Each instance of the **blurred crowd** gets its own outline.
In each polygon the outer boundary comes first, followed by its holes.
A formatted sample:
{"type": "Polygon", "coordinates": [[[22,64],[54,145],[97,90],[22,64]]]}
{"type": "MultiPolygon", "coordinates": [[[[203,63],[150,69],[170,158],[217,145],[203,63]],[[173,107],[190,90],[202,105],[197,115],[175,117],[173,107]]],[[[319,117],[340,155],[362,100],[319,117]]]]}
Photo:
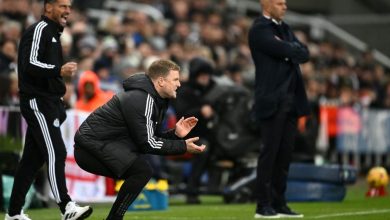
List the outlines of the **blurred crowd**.
{"type": "MultiPolygon", "coordinates": [[[[92,111],[122,89],[121,81],[135,73],[145,71],[152,61],[160,58],[171,59],[182,67],[182,83],[188,82],[191,78],[190,62],[193,58],[200,57],[208,61],[212,67],[212,71],[207,71],[215,84],[243,87],[250,91],[253,89],[254,77],[254,68],[247,42],[247,33],[253,18],[241,12],[227,0],[155,0],[117,1],[123,3],[129,3],[129,8],[122,9],[107,7],[104,0],[94,1],[75,0],[73,11],[67,27],[62,34],[61,39],[65,60],[78,62],[78,73],[72,78],[65,78],[67,90],[64,100],[68,108],[74,108],[87,111],[92,111]],[[163,17],[156,16],[153,11],[147,10],[151,6],[159,11],[163,17]],[[93,6],[99,17],[88,9],[93,6]]],[[[311,60],[301,66],[308,96],[313,108],[313,118],[300,122],[300,131],[305,133],[305,127],[314,126],[314,131],[318,126],[318,103],[332,103],[339,106],[349,106],[361,108],[373,108],[390,109],[390,71],[375,61],[370,49],[362,53],[351,50],[341,43],[324,39],[313,39],[303,30],[296,29],[296,33],[299,39],[309,47],[311,60]]],[[[23,31],[31,24],[40,19],[43,1],[33,0],[0,0],[0,106],[18,106],[17,52],[19,41],[23,31]]],[[[307,138],[315,139],[312,134],[307,138]]]]}

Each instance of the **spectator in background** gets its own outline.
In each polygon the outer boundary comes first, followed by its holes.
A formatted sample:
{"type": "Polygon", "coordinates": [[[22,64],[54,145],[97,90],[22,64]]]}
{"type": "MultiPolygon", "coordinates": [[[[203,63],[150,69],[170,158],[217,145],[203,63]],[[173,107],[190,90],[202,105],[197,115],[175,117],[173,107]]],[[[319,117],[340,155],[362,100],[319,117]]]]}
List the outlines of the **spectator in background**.
{"type": "Polygon", "coordinates": [[[93,72],[95,72],[100,82],[100,88],[105,91],[110,91],[116,93],[120,91],[119,82],[119,78],[112,74],[111,69],[112,71],[112,66],[105,60],[97,60],[93,65],[93,72]]]}
{"type": "Polygon", "coordinates": [[[256,184],[257,194],[257,205],[255,218],[302,217],[303,215],[291,211],[286,202],[285,195],[289,165],[292,158],[293,146],[297,129],[297,121],[298,117],[309,114],[310,109],[306,95],[299,64],[308,61],[309,55],[307,47],[298,41],[288,25],[282,20],[287,9],[286,0],[260,0],[263,15],[255,19],[249,32],[249,45],[256,70],[255,98],[254,113],[261,132],[263,142],[258,159],[256,184]]]}
{"type": "Polygon", "coordinates": [[[61,35],[61,42],[63,53],[63,58],[65,62],[68,62],[74,60],[71,56],[71,52],[73,40],[73,38],[71,34],[68,29],[64,29],[63,33],[61,35]]]}
{"type": "Polygon", "coordinates": [[[234,63],[227,66],[225,70],[219,74],[214,73],[213,79],[217,85],[222,86],[230,86],[245,87],[244,82],[243,75],[242,77],[243,68],[238,64],[234,63]]]}
{"type": "Polygon", "coordinates": [[[11,0],[3,0],[1,1],[0,14],[4,15],[8,18],[18,22],[24,25],[30,9],[30,1],[28,0],[17,0],[19,1],[11,0]]]}
{"type": "Polygon", "coordinates": [[[94,72],[90,71],[86,71],[81,74],[78,84],[78,95],[79,93],[78,99],[75,105],[75,109],[82,110],[87,112],[91,112],[106,103],[114,94],[113,92],[109,91],[104,91],[100,89],[100,80],[94,72]]]}
{"type": "Polygon", "coordinates": [[[3,39],[0,43],[0,74],[8,74],[11,70],[15,70],[16,69],[17,55],[17,46],[16,41],[12,40],[3,39]]]}
{"type": "Polygon", "coordinates": [[[94,54],[96,50],[98,43],[97,39],[92,35],[87,35],[82,37],[81,37],[76,46],[77,46],[75,50],[77,50],[76,58],[77,57],[79,58],[77,59],[94,58],[94,54]]]}
{"type": "Polygon", "coordinates": [[[18,80],[18,76],[16,72],[14,71],[12,71],[9,75],[10,82],[9,87],[7,100],[6,101],[9,106],[19,106],[20,102],[19,97],[18,80]]]}
{"type": "Polygon", "coordinates": [[[390,109],[390,81],[386,83],[384,89],[384,95],[383,100],[380,104],[381,107],[383,108],[390,109]]]}
{"type": "Polygon", "coordinates": [[[120,91],[119,82],[118,77],[112,74],[113,67],[118,65],[119,59],[118,43],[114,37],[109,36],[103,39],[102,46],[102,53],[100,57],[95,61],[94,66],[94,71],[100,80],[100,89],[107,91],[111,91],[115,93],[120,91]]]}
{"type": "Polygon", "coordinates": [[[23,29],[21,24],[16,21],[12,20],[11,20],[9,21],[8,21],[2,25],[1,31],[4,38],[4,39],[9,40],[15,41],[16,43],[20,39],[22,32],[23,29]]]}
{"type": "MultiPolygon", "coordinates": [[[[207,100],[206,96],[211,92],[216,83],[212,80],[211,76],[214,70],[213,66],[209,61],[199,57],[195,57],[189,61],[189,80],[178,92],[175,108],[178,118],[184,117],[188,117],[192,115],[199,119],[198,124],[191,132],[190,135],[199,137],[199,144],[212,145],[211,129],[214,116],[214,110],[211,103],[207,100]]],[[[187,203],[192,204],[196,204],[200,203],[199,197],[199,188],[202,174],[207,170],[211,152],[209,147],[208,150],[204,154],[196,155],[192,158],[191,165],[191,170],[187,184],[187,203]]]]}
{"type": "Polygon", "coordinates": [[[9,75],[1,74],[0,75],[0,105],[4,106],[8,105],[9,90],[10,84],[10,79],[9,75]]]}

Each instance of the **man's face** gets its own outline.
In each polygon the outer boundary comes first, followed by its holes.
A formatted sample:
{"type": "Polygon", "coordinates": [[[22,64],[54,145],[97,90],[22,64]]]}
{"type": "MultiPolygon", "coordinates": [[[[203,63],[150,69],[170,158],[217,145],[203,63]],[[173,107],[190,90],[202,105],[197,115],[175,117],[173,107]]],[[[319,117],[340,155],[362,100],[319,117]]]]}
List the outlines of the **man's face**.
{"type": "Polygon", "coordinates": [[[210,74],[208,73],[201,73],[197,76],[196,81],[199,85],[200,85],[204,87],[208,86],[210,83],[210,74]]]}
{"type": "Polygon", "coordinates": [[[66,26],[67,20],[70,14],[71,10],[71,0],[58,0],[52,3],[49,3],[45,5],[45,15],[59,24],[64,27],[66,26]]]}
{"type": "Polygon", "coordinates": [[[278,21],[281,21],[283,18],[286,12],[287,8],[286,0],[269,0],[269,12],[272,18],[273,18],[278,21]]]}
{"type": "Polygon", "coordinates": [[[13,60],[16,59],[17,53],[17,49],[15,44],[11,41],[6,41],[1,49],[2,53],[8,57],[9,58],[13,60]]]}
{"type": "Polygon", "coordinates": [[[181,85],[179,79],[179,71],[175,70],[170,70],[169,74],[166,77],[162,77],[160,87],[161,85],[161,92],[160,96],[163,98],[176,98],[177,92],[177,90],[180,86],[181,85]]]}
{"type": "Polygon", "coordinates": [[[84,98],[87,100],[89,100],[93,98],[95,94],[95,88],[93,83],[91,82],[86,82],[84,85],[84,98]]]}

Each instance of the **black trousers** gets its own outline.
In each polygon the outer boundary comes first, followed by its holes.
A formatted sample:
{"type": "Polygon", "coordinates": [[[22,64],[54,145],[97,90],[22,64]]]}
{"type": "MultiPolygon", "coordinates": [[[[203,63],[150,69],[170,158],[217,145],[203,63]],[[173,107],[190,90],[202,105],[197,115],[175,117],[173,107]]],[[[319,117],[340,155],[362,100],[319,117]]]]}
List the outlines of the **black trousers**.
{"type": "Polygon", "coordinates": [[[262,144],[258,159],[256,184],[257,202],[258,206],[270,206],[277,207],[286,205],[285,195],[289,166],[291,161],[293,149],[293,145],[297,131],[297,117],[292,114],[285,108],[280,108],[272,117],[262,120],[260,126],[260,131],[262,136],[263,146],[262,144]]]}
{"type": "MultiPolygon", "coordinates": [[[[79,147],[75,146],[74,153],[75,159],[78,165],[84,170],[91,173],[102,176],[109,177],[114,179],[118,179],[117,175],[112,171],[104,164],[92,154],[85,150],[79,147]]],[[[131,176],[135,174],[140,173],[148,177],[146,183],[150,179],[153,174],[153,170],[146,157],[141,157],[140,155],[130,167],[123,175],[119,177],[119,179],[126,179],[131,176]]]]}
{"type": "MultiPolygon", "coordinates": [[[[125,180],[109,213],[107,220],[113,220],[122,219],[128,208],[134,201],[143,188],[147,183],[153,175],[153,171],[151,166],[147,161],[147,159],[140,156],[135,160],[131,166],[120,178],[125,180]]],[[[86,171],[94,174],[108,177],[116,179],[117,177],[109,168],[93,155],[87,151],[81,148],[76,146],[74,150],[74,154],[76,161],[81,168],[86,171]]]]}
{"type": "Polygon", "coordinates": [[[66,119],[66,113],[61,99],[35,98],[31,99],[21,98],[21,112],[27,123],[27,132],[25,138],[24,150],[16,172],[10,201],[9,214],[18,214],[24,204],[26,194],[34,180],[37,173],[45,162],[47,165],[47,170],[50,186],[56,202],[60,205],[62,210],[70,199],[67,191],[65,179],[65,161],[67,152],[61,135],[60,124],[66,119]]]}

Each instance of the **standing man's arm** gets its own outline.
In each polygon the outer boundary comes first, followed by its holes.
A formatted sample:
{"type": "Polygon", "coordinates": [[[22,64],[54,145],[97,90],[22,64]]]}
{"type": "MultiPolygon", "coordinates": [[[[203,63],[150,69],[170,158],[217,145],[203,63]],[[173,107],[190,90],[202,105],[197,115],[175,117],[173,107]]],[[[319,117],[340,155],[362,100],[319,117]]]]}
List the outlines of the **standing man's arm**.
{"type": "MultiPolygon", "coordinates": [[[[43,78],[52,77],[60,77],[61,66],[50,63],[45,62],[43,58],[48,55],[46,51],[47,51],[49,46],[51,46],[47,44],[52,42],[48,39],[50,35],[48,30],[47,23],[42,21],[37,24],[35,28],[32,32],[32,36],[28,36],[21,46],[23,51],[21,51],[24,55],[25,59],[24,59],[26,71],[30,74],[35,77],[45,77],[43,78]]],[[[50,56],[57,56],[57,54],[53,54],[50,56]]]]}
{"type": "Polygon", "coordinates": [[[295,44],[299,47],[300,47],[303,53],[304,53],[304,57],[302,57],[303,59],[298,60],[292,59],[293,63],[297,63],[299,64],[304,63],[308,61],[310,57],[310,54],[307,46],[298,40],[296,36],[295,36],[293,32],[292,31],[293,40],[294,44],[295,44]]]}
{"type": "Polygon", "coordinates": [[[275,58],[282,59],[289,58],[295,63],[302,63],[306,62],[309,58],[309,54],[307,48],[302,44],[298,41],[290,42],[281,40],[279,37],[274,34],[270,26],[263,24],[258,24],[253,27],[250,31],[249,36],[249,42],[251,47],[258,51],[275,58]]]}
{"type": "Polygon", "coordinates": [[[57,64],[53,63],[48,63],[44,61],[44,56],[57,56],[57,54],[50,54],[46,51],[51,47],[56,45],[51,45],[53,37],[50,35],[46,22],[40,22],[33,31],[32,36],[28,36],[22,43],[21,47],[21,53],[23,53],[25,58],[22,62],[26,62],[24,66],[25,66],[27,72],[33,76],[39,78],[53,78],[61,76],[72,76],[77,69],[77,64],[74,62],[67,63],[61,67],[61,63],[57,64]]]}

